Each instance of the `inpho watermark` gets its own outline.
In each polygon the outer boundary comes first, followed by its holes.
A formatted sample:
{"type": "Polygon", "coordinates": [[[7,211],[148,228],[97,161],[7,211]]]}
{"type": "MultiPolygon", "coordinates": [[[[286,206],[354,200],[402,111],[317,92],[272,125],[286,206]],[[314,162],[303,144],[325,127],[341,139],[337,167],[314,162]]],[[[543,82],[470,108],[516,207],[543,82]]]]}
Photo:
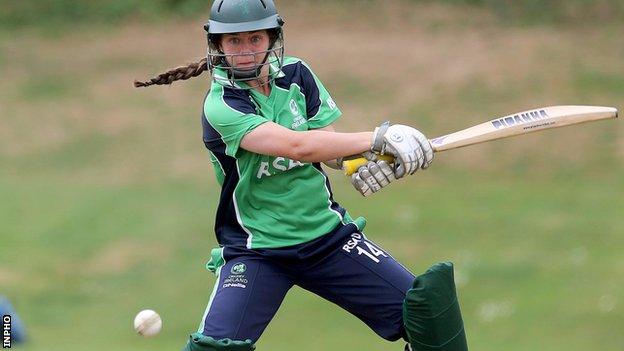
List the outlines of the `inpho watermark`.
{"type": "Polygon", "coordinates": [[[2,347],[5,348],[11,348],[11,316],[9,315],[4,315],[2,319],[3,326],[2,331],[3,329],[3,340],[2,347]]]}

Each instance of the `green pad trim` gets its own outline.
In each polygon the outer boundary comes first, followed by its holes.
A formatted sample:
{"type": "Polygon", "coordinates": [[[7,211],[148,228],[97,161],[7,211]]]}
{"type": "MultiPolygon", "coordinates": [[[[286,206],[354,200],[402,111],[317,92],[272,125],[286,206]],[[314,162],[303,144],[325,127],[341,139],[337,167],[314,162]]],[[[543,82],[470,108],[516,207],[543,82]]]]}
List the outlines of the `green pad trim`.
{"type": "Polygon", "coordinates": [[[412,289],[407,292],[403,307],[403,316],[405,328],[409,342],[414,351],[468,351],[464,327],[455,287],[453,269],[453,264],[449,262],[436,264],[415,279],[412,289]]]}
{"type": "Polygon", "coordinates": [[[252,341],[253,340],[248,339],[244,341],[234,340],[228,339],[228,338],[217,340],[211,337],[206,336],[200,333],[195,333],[190,335],[190,338],[187,344],[181,351],[251,351],[255,350],[255,346],[252,341]]]}

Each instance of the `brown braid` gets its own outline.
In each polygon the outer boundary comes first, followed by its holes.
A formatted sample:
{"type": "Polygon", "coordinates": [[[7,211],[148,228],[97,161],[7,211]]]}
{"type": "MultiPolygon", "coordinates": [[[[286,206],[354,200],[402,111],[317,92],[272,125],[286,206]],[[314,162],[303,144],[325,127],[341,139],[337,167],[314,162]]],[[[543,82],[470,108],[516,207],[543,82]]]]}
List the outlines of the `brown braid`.
{"type": "Polygon", "coordinates": [[[148,81],[134,81],[134,87],[145,87],[153,85],[169,85],[173,82],[179,80],[186,80],[190,78],[198,76],[208,69],[206,56],[199,61],[187,65],[178,67],[171,69],[164,73],[162,73],[148,81]]]}

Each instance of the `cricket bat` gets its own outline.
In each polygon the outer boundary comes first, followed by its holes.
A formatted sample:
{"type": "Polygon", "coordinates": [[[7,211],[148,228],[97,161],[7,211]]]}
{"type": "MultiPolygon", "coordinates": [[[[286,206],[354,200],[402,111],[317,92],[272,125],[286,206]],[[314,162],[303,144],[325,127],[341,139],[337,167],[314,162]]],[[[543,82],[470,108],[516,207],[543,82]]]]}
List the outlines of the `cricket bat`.
{"type": "MultiPolygon", "coordinates": [[[[533,132],[587,122],[608,119],[618,118],[618,110],[612,107],[590,106],[553,106],[534,109],[521,112],[498,118],[449,134],[429,140],[435,153],[458,148],[470,145],[533,132]]],[[[368,162],[365,158],[357,158],[343,161],[343,168],[346,175],[351,175],[368,162]]],[[[393,162],[394,158],[388,155],[379,156],[389,162],[393,162]]]]}

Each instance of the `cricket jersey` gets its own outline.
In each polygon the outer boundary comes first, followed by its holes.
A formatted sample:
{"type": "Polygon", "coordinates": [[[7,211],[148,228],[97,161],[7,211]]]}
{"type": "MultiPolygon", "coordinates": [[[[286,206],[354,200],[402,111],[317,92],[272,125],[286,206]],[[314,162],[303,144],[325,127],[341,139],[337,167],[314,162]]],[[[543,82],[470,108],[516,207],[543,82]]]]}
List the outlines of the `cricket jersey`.
{"type": "MultiPolygon", "coordinates": [[[[210,153],[217,180],[222,188],[216,216],[215,229],[218,243],[222,246],[236,246],[254,249],[286,247],[310,241],[332,231],[339,224],[353,222],[347,212],[334,200],[328,178],[319,163],[309,163],[278,156],[271,156],[254,153],[239,147],[243,137],[260,125],[270,121],[295,131],[303,131],[321,128],[330,125],[341,116],[341,112],[321,82],[301,59],[286,56],[282,70],[271,83],[271,91],[269,97],[252,89],[237,89],[230,84],[223,70],[217,69],[213,70],[213,83],[205,99],[202,118],[203,140],[210,153]]],[[[277,67],[270,67],[276,73],[277,67]]]]}

